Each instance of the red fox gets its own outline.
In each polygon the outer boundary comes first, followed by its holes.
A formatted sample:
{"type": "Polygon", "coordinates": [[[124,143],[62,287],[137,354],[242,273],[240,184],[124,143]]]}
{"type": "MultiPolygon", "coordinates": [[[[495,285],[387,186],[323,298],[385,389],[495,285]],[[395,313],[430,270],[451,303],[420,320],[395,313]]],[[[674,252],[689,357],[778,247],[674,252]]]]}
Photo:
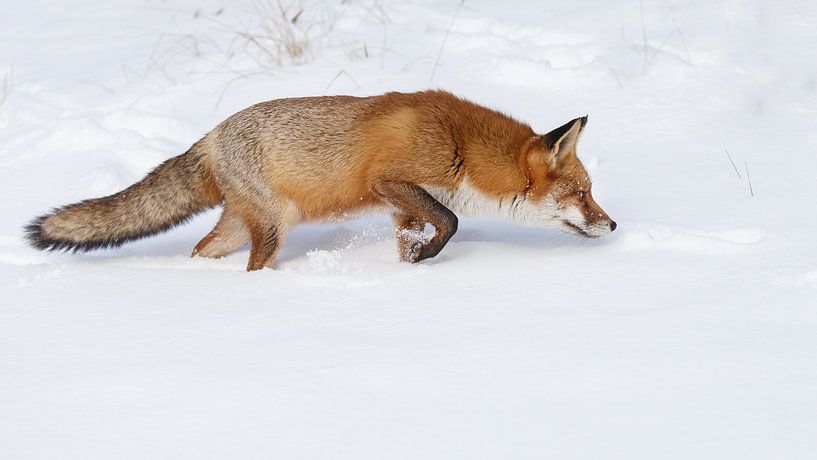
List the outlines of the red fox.
{"type": "Polygon", "coordinates": [[[617,226],[592,198],[590,178],[576,155],[577,143],[588,117],[577,118],[541,136],[528,125],[443,91],[425,91],[411,94],[393,93],[363,98],[343,96],[282,99],[260,103],[230,116],[181,155],[165,161],[141,181],[113,195],[68,205],[38,218],[25,228],[28,240],[36,249],[85,251],[115,246],[168,230],[204,210],[223,203],[223,211],[216,227],[197,244],[192,255],[218,258],[251,243],[247,271],[270,267],[289,230],[299,222],[341,219],[356,212],[387,210],[392,213],[400,261],[417,262],[437,255],[457,230],[457,213],[464,215],[501,215],[527,225],[559,229],[592,239],[611,233],[617,226]],[[436,231],[428,240],[422,234],[427,223],[436,231]]]}

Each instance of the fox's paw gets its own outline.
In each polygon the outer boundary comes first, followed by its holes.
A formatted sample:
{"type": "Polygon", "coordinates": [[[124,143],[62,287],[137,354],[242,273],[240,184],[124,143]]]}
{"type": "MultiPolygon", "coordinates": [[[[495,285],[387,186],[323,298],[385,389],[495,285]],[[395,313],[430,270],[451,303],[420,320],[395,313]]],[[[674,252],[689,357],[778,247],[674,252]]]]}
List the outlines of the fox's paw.
{"type": "Polygon", "coordinates": [[[421,242],[415,242],[410,246],[408,253],[408,261],[411,263],[416,263],[424,259],[422,256],[422,250],[425,244],[421,242]]]}
{"type": "Polygon", "coordinates": [[[429,243],[416,242],[410,246],[407,256],[405,260],[411,263],[417,263],[427,259],[435,257],[439,253],[442,248],[442,246],[429,243]]]}
{"type": "Polygon", "coordinates": [[[405,245],[400,252],[400,260],[403,262],[416,263],[428,257],[423,249],[426,245],[425,243],[418,241],[412,243],[409,245],[405,245]]]}

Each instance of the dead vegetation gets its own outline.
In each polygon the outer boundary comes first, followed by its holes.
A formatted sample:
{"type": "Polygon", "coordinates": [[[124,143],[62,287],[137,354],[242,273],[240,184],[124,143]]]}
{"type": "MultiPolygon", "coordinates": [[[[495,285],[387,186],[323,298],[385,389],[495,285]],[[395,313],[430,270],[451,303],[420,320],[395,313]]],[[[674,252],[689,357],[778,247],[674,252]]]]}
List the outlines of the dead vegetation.
{"type": "Polygon", "coordinates": [[[247,4],[239,4],[238,8],[246,13],[248,18],[256,18],[255,23],[246,23],[242,26],[235,26],[216,19],[209,19],[226,32],[234,36],[227,51],[228,55],[244,53],[253,58],[260,67],[265,68],[280,66],[290,63],[299,64],[310,61],[314,56],[312,50],[312,41],[331,33],[335,21],[328,18],[305,17],[306,10],[303,4],[294,2],[284,5],[279,0],[257,1],[247,4]]]}
{"type": "MultiPolygon", "coordinates": [[[[341,19],[354,16],[376,24],[384,24],[390,21],[380,0],[342,0],[339,5],[310,0],[250,0],[226,4],[222,7],[210,10],[203,8],[192,11],[162,7],[152,8],[172,13],[172,28],[158,32],[158,37],[144,71],[122,65],[123,73],[128,81],[133,76],[142,78],[156,71],[173,84],[184,78],[179,71],[188,76],[199,74],[226,74],[228,78],[215,106],[217,106],[231,85],[242,80],[262,75],[273,76],[285,66],[306,64],[314,60],[320,51],[341,49],[348,59],[369,58],[372,47],[352,34],[336,33],[336,26],[341,19]]],[[[329,88],[340,77],[354,78],[341,68],[336,76],[327,84],[329,88]]]]}
{"type": "MultiPolygon", "coordinates": [[[[215,72],[223,71],[243,75],[259,72],[271,73],[283,66],[305,64],[315,59],[317,50],[323,47],[340,46],[330,39],[337,23],[353,3],[349,1],[341,1],[342,8],[332,8],[321,2],[297,0],[253,0],[242,2],[232,3],[212,11],[201,9],[190,11],[166,8],[157,8],[180,15],[191,15],[195,20],[192,28],[187,20],[184,27],[174,20],[174,30],[161,32],[149,58],[151,70],[157,70],[172,80],[176,80],[166,69],[170,63],[181,57],[193,57],[207,62],[216,67],[215,72]]],[[[353,4],[375,20],[386,22],[388,18],[379,0],[359,2],[353,4]]],[[[347,43],[342,44],[347,48],[347,55],[368,57],[369,51],[365,42],[347,43]]]]}

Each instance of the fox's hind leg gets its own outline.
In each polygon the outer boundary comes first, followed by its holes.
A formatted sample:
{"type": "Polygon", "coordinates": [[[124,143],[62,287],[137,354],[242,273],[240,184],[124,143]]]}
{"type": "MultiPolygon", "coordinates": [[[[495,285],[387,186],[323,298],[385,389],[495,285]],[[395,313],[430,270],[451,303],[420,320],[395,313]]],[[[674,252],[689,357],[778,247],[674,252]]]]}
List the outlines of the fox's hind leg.
{"type": "Polygon", "coordinates": [[[300,211],[295,205],[287,200],[278,198],[264,203],[262,207],[251,208],[241,213],[248,228],[251,242],[251,251],[247,267],[248,271],[260,270],[265,267],[272,268],[276,255],[288,232],[300,219],[300,211]]]}
{"type": "Polygon", "coordinates": [[[457,230],[458,220],[455,214],[435,199],[421,187],[415,184],[401,181],[386,180],[374,183],[371,190],[386,202],[396,207],[403,214],[412,217],[420,222],[429,223],[435,227],[435,234],[427,243],[421,242],[412,244],[406,259],[411,262],[416,262],[436,256],[442,249],[457,230]]]}
{"type": "Polygon", "coordinates": [[[413,216],[397,212],[393,215],[393,219],[395,230],[395,236],[397,243],[399,257],[401,262],[411,262],[424,242],[424,233],[425,222],[413,216]]]}
{"type": "Polygon", "coordinates": [[[225,202],[224,208],[218,223],[214,229],[197,244],[191,256],[199,256],[211,258],[220,258],[236,250],[250,241],[250,232],[235,205],[225,202]]]}

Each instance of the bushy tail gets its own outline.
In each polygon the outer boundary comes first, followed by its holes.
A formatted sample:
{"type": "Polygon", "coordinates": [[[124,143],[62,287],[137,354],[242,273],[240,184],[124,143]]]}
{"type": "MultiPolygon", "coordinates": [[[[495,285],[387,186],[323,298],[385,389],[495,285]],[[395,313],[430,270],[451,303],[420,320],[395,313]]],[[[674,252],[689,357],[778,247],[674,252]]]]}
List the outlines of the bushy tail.
{"type": "Polygon", "coordinates": [[[147,175],[144,179],[120,192],[109,196],[87,200],[55,209],[50,213],[35,219],[25,229],[27,238],[32,246],[45,250],[60,250],[87,251],[95,249],[118,246],[126,242],[150,236],[184,222],[198,212],[216,205],[221,201],[221,194],[214,180],[200,146],[196,144],[184,154],[167,160],[147,175]]]}

